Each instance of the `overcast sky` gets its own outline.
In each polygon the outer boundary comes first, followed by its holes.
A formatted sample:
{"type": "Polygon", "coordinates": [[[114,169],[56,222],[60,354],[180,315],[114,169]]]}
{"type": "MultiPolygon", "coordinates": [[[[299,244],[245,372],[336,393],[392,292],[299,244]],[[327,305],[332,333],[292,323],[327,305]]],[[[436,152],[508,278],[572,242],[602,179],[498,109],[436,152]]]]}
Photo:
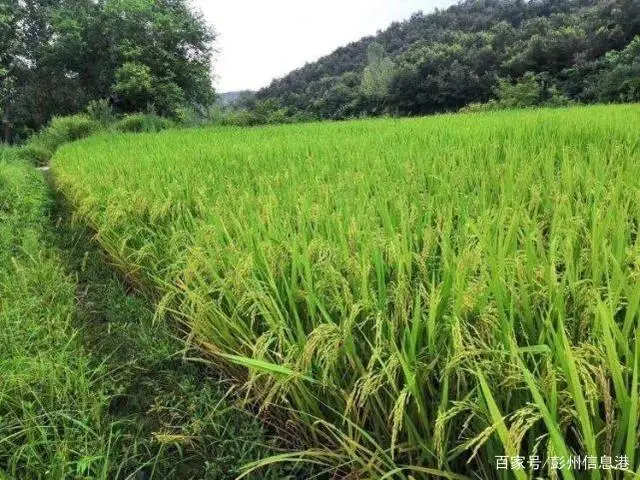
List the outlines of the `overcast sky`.
{"type": "Polygon", "coordinates": [[[374,34],[393,22],[409,18],[412,13],[422,10],[426,13],[458,3],[453,0],[222,0],[192,0],[195,6],[203,12],[218,34],[215,68],[217,91],[222,92],[250,89],[255,90],[269,84],[273,78],[282,77],[292,70],[330,53],[337,48],[364,36],[374,34]]]}

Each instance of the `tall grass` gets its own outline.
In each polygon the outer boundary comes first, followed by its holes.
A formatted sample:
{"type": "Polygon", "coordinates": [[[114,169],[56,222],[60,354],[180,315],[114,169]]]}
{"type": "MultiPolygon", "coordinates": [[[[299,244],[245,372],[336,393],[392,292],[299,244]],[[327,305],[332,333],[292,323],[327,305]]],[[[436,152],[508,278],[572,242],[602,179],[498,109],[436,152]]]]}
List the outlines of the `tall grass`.
{"type": "Polygon", "coordinates": [[[8,150],[0,155],[0,478],[90,478],[107,478],[99,474],[112,458],[109,446],[116,437],[98,420],[107,408],[104,401],[106,390],[101,379],[106,373],[104,366],[93,366],[81,346],[73,323],[75,308],[74,285],[63,269],[56,254],[50,250],[46,240],[50,200],[45,182],[35,169],[17,160],[16,150],[8,150]]]}
{"type": "MultiPolygon", "coordinates": [[[[220,480],[237,478],[244,463],[255,461],[280,450],[255,416],[236,408],[227,385],[218,382],[203,368],[180,360],[186,350],[169,324],[162,327],[153,322],[153,313],[141,298],[133,297],[110,269],[105,267],[102,252],[90,246],[85,226],[70,223],[62,208],[54,200],[42,174],[21,159],[18,149],[0,148],[0,480],[44,479],[109,480],[141,478],[166,480],[191,478],[220,480]]],[[[286,468],[275,465],[262,478],[283,479],[298,473],[294,465],[286,468]]]]}
{"type": "Polygon", "coordinates": [[[307,459],[373,478],[448,477],[469,473],[481,478],[526,478],[530,475],[600,478],[601,472],[554,471],[548,462],[539,472],[495,470],[497,456],[627,455],[635,472],[638,466],[638,326],[640,302],[640,109],[636,106],[616,106],[288,126],[247,130],[223,128],[89,139],[61,149],[53,163],[55,180],[120,268],[139,284],[157,293],[159,311],[182,318],[204,353],[223,360],[228,374],[237,378],[266,408],[280,406],[309,428],[307,459]]]}

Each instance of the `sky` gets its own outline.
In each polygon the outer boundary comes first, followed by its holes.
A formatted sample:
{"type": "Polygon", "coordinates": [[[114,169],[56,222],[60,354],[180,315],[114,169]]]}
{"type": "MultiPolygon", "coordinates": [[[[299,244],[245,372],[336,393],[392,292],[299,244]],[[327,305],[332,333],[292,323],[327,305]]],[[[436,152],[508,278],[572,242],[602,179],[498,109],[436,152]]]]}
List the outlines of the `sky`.
{"type": "Polygon", "coordinates": [[[393,22],[408,19],[413,12],[422,11],[428,13],[437,8],[444,8],[458,2],[455,0],[192,0],[193,5],[202,12],[218,34],[214,67],[216,91],[221,92],[244,90],[256,90],[269,84],[272,79],[282,77],[291,71],[330,53],[339,47],[386,28],[393,22]]]}

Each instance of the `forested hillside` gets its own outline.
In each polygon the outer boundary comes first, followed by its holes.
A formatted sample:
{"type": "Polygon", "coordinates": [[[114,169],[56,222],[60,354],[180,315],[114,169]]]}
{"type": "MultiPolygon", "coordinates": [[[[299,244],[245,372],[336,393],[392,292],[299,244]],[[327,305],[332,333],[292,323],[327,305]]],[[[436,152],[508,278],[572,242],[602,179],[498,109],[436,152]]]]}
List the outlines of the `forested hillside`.
{"type": "Polygon", "coordinates": [[[640,100],[640,39],[634,39],[640,32],[640,0],[535,0],[468,0],[453,7],[427,15],[418,13],[402,23],[394,23],[385,31],[346,46],[319,60],[289,74],[257,93],[252,109],[260,111],[276,111],[279,115],[321,118],[344,118],[385,113],[404,115],[415,115],[457,110],[472,103],[489,101],[520,106],[571,102],[620,102],[640,100]]]}

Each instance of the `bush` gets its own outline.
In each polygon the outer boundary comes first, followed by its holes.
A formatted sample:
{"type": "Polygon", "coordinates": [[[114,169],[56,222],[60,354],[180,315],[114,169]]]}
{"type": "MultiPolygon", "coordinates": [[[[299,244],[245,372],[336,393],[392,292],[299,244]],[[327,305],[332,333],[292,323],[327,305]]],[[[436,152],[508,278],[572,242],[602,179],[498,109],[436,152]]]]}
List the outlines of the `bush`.
{"type": "Polygon", "coordinates": [[[85,138],[96,132],[99,128],[99,123],[85,115],[75,115],[66,117],[57,117],[53,118],[49,125],[45,130],[43,134],[46,138],[48,142],[58,148],[61,144],[85,138]]]}
{"type": "Polygon", "coordinates": [[[116,122],[116,116],[112,106],[108,100],[104,99],[100,99],[98,100],[94,100],[89,103],[86,109],[88,116],[93,120],[103,125],[108,125],[116,122]]]}
{"type": "Polygon", "coordinates": [[[20,158],[20,148],[13,147],[0,143],[0,162],[11,161],[15,159],[20,158]]]}
{"type": "Polygon", "coordinates": [[[193,106],[189,107],[183,107],[177,110],[176,116],[178,123],[182,126],[187,128],[211,125],[224,125],[227,114],[226,108],[218,104],[212,104],[214,105],[203,107],[197,107],[193,106]]]}
{"type": "Polygon", "coordinates": [[[117,131],[138,133],[143,132],[158,132],[173,127],[174,123],[170,120],[153,114],[133,114],[125,116],[122,120],[117,122],[115,127],[117,131]]]}
{"type": "Polygon", "coordinates": [[[460,109],[460,112],[467,113],[493,111],[507,109],[541,107],[557,107],[571,105],[571,100],[562,94],[555,85],[547,85],[543,78],[539,78],[531,72],[527,72],[521,79],[514,83],[509,79],[498,79],[498,85],[494,92],[498,98],[490,100],[486,103],[472,103],[460,109]]]}
{"type": "Polygon", "coordinates": [[[43,144],[34,140],[30,142],[20,149],[20,157],[39,166],[47,164],[52,158],[54,151],[50,149],[43,144]]]}
{"type": "Polygon", "coordinates": [[[232,110],[227,113],[223,120],[223,125],[246,127],[254,126],[259,125],[264,123],[254,112],[247,110],[241,109],[243,110],[232,110]]]}
{"type": "Polygon", "coordinates": [[[485,103],[472,103],[460,109],[460,113],[475,113],[500,110],[507,107],[503,106],[496,101],[492,99],[485,103]]]}
{"type": "Polygon", "coordinates": [[[54,117],[46,129],[31,138],[21,150],[22,156],[28,160],[40,165],[45,164],[49,161],[55,152],[62,144],[88,137],[100,129],[99,123],[85,115],[76,115],[67,117],[54,117]]]}

